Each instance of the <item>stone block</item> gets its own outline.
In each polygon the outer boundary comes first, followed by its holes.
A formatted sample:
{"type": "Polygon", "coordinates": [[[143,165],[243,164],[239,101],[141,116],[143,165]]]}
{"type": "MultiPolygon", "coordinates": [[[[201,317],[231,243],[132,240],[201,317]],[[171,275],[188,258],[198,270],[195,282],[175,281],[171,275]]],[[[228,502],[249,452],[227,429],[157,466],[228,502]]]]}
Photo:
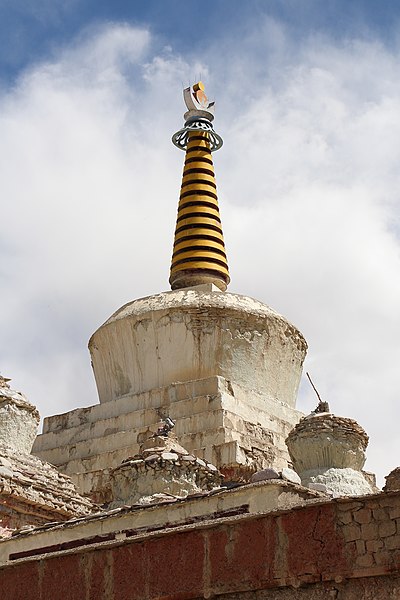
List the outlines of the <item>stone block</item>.
{"type": "Polygon", "coordinates": [[[396,523],[395,521],[391,521],[387,520],[389,521],[384,521],[380,523],[379,524],[379,537],[383,538],[391,536],[395,534],[396,532],[396,523]]]}
{"type": "Polygon", "coordinates": [[[348,542],[358,540],[361,538],[361,532],[360,525],[359,525],[355,523],[351,523],[351,524],[344,526],[342,530],[345,541],[348,542]]]}
{"type": "Polygon", "coordinates": [[[365,542],[363,540],[359,539],[360,540],[356,540],[356,548],[357,554],[361,555],[365,554],[366,550],[365,542]]]}
{"type": "Polygon", "coordinates": [[[395,519],[400,518],[400,504],[397,506],[396,506],[389,508],[389,515],[391,519],[395,519]]]}
{"type": "Polygon", "coordinates": [[[255,482],[273,479],[279,479],[280,477],[279,473],[275,470],[271,468],[268,468],[255,472],[251,478],[251,482],[255,482]]]}
{"type": "Polygon", "coordinates": [[[353,521],[353,516],[351,511],[338,511],[337,516],[338,520],[342,523],[347,525],[353,521]]]}
{"type": "Polygon", "coordinates": [[[378,525],[375,523],[368,523],[370,524],[365,524],[361,525],[361,533],[362,537],[364,540],[377,539],[379,534],[378,531],[378,525]]]}
{"type": "Polygon", "coordinates": [[[360,524],[365,524],[370,523],[372,515],[370,509],[366,508],[358,510],[354,514],[354,521],[360,524]]]}
{"type": "Polygon", "coordinates": [[[239,463],[246,464],[246,458],[244,452],[240,448],[238,442],[232,441],[219,446],[218,449],[218,455],[219,453],[218,462],[222,465],[227,465],[225,466],[233,465],[239,463]]]}
{"type": "Polygon", "coordinates": [[[359,567],[366,568],[371,567],[374,563],[374,559],[372,554],[363,554],[365,555],[357,556],[356,561],[356,565],[359,567]]]}
{"type": "Polygon", "coordinates": [[[363,507],[363,503],[356,501],[343,501],[337,503],[337,509],[340,511],[355,511],[363,507]]]}
{"type": "Polygon", "coordinates": [[[400,549],[400,535],[393,535],[393,536],[385,538],[384,542],[385,546],[386,549],[391,550],[395,550],[400,549]]]}
{"type": "Polygon", "coordinates": [[[368,540],[364,543],[366,543],[366,548],[368,552],[377,552],[383,548],[384,544],[383,540],[368,540]]]}
{"type": "Polygon", "coordinates": [[[384,494],[380,499],[380,504],[382,507],[386,507],[395,509],[399,507],[400,504],[399,499],[396,495],[391,496],[384,494]]]}
{"type": "Polygon", "coordinates": [[[387,550],[380,550],[374,554],[374,558],[377,565],[386,567],[391,565],[393,557],[391,552],[387,550]]]}
{"type": "MultiPolygon", "coordinates": [[[[387,511],[383,508],[377,508],[373,509],[373,516],[374,520],[379,521],[384,521],[388,519],[388,515],[387,511]]],[[[391,516],[390,514],[390,518],[395,518],[391,516]]]]}

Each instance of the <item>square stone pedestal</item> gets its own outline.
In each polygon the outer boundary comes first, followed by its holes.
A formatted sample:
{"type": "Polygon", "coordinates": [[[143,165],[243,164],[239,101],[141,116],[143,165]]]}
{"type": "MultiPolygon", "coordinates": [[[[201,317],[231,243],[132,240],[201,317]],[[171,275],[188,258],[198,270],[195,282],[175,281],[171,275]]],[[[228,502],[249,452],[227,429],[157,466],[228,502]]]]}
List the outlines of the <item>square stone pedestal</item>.
{"type": "Polygon", "coordinates": [[[213,463],[230,479],[246,479],[256,470],[269,466],[279,469],[287,466],[288,457],[285,441],[286,436],[302,416],[300,412],[279,401],[268,398],[257,392],[248,390],[219,376],[194,381],[174,384],[139,394],[128,394],[115,400],[85,408],[81,408],[44,419],[43,434],[38,436],[33,448],[33,453],[56,466],[73,478],[81,493],[89,495],[98,502],[106,502],[109,498],[109,471],[119,465],[121,461],[137,453],[141,442],[156,429],[161,418],[169,416],[176,421],[174,432],[179,443],[190,452],[213,463]]]}

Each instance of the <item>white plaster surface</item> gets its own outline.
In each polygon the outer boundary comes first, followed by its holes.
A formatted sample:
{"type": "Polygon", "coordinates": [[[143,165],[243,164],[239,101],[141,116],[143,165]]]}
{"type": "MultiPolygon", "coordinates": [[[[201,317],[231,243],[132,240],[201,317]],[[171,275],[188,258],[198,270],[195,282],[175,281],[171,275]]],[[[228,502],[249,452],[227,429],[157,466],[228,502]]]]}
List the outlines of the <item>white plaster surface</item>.
{"type": "Polygon", "coordinates": [[[16,452],[28,454],[31,452],[32,446],[36,437],[40,418],[37,410],[27,399],[24,395],[11,389],[8,387],[0,387],[0,445],[10,448],[16,452]]]}
{"type": "Polygon", "coordinates": [[[346,496],[355,496],[369,494],[373,493],[373,489],[361,472],[350,468],[336,468],[332,467],[328,469],[320,469],[303,472],[301,477],[302,485],[308,487],[310,483],[324,484],[328,492],[332,493],[333,497],[346,496]]]}
{"type": "Polygon", "coordinates": [[[271,399],[281,401],[294,408],[300,376],[307,346],[302,334],[283,317],[267,306],[255,299],[235,294],[205,291],[194,288],[162,293],[128,303],[113,314],[91,337],[89,345],[96,382],[101,404],[132,393],[134,395],[154,389],[166,387],[176,382],[185,382],[219,375],[250,390],[255,390],[271,399]]]}

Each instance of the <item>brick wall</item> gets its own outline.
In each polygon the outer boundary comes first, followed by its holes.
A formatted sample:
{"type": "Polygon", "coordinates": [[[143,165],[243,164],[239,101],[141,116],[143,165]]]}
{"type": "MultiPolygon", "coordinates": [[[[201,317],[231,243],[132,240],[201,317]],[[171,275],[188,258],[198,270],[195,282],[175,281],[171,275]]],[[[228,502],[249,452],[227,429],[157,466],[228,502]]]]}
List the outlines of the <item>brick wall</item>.
{"type": "Polygon", "coordinates": [[[248,515],[169,530],[115,543],[106,543],[69,552],[44,556],[40,559],[19,561],[0,570],[0,598],[10,600],[123,600],[152,599],[179,600],[210,597],[227,594],[226,599],[235,599],[266,598],[274,600],[335,598],[352,600],[390,598],[400,598],[400,492],[368,496],[359,500],[338,500],[265,515],[248,515]]]}

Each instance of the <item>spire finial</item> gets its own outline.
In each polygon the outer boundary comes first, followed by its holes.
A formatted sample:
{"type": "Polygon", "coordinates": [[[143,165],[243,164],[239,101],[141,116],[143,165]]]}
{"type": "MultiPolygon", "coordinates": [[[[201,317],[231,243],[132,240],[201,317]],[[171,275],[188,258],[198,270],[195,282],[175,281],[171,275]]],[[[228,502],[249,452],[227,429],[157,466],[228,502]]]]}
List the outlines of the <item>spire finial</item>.
{"type": "Polygon", "coordinates": [[[322,399],[308,372],[306,372],[306,375],[313,389],[317,396],[319,402],[316,408],[313,412],[314,413],[328,413],[330,412],[330,408],[328,402],[322,400],[322,399]]]}
{"type": "Polygon", "coordinates": [[[213,164],[211,153],[222,146],[223,140],[213,129],[212,122],[214,118],[214,102],[209,101],[204,91],[204,84],[199,82],[185,89],[183,93],[186,106],[189,110],[184,114],[185,126],[173,136],[172,141],[179,148],[186,151],[175,236],[170,278],[171,289],[176,289],[208,283],[213,283],[224,292],[230,280],[219,211],[213,164]]]}

